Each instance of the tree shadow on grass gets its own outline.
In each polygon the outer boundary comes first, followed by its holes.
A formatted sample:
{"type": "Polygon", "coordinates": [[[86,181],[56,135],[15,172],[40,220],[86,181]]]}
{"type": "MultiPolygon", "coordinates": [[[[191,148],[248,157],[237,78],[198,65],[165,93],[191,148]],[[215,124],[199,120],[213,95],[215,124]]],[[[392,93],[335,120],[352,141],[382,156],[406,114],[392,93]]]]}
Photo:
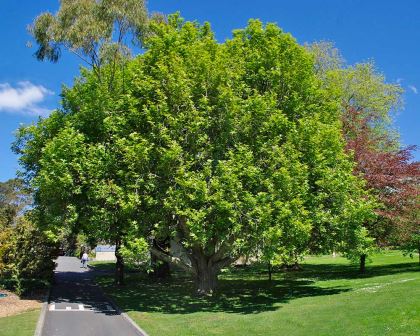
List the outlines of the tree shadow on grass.
{"type": "Polygon", "coordinates": [[[313,296],[332,295],[347,291],[348,289],[339,287],[323,288],[313,285],[313,281],[296,279],[292,280],[277,280],[270,283],[266,280],[220,280],[217,293],[210,297],[202,297],[195,295],[195,285],[191,279],[173,279],[159,283],[151,280],[134,277],[128,277],[126,287],[121,289],[112,288],[112,294],[116,299],[119,306],[125,311],[158,312],[170,314],[185,314],[197,312],[220,312],[229,313],[252,314],[276,310],[289,301],[296,298],[313,296]]]}
{"type": "Polygon", "coordinates": [[[186,277],[175,276],[171,279],[159,282],[137,274],[127,275],[127,285],[122,288],[113,288],[112,279],[104,277],[99,279],[117,301],[121,308],[126,311],[153,312],[159,312],[169,314],[186,314],[198,312],[218,312],[244,314],[255,314],[279,309],[284,304],[297,298],[331,295],[352,291],[350,287],[338,286],[325,288],[320,286],[314,281],[366,278],[377,276],[420,271],[419,267],[414,263],[390,264],[389,265],[369,266],[365,274],[360,274],[356,265],[321,264],[303,264],[303,271],[280,273],[276,273],[276,279],[269,283],[264,269],[254,267],[238,270],[233,270],[222,276],[216,294],[211,297],[200,297],[195,294],[195,286],[192,280],[186,277]]]}

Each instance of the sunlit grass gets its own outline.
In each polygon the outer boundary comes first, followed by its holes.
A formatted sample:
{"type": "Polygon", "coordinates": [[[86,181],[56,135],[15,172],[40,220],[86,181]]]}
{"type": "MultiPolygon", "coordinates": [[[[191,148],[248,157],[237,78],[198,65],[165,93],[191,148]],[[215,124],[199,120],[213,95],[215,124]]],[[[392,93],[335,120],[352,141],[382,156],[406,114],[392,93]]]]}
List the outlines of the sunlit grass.
{"type": "Polygon", "coordinates": [[[389,251],[372,257],[372,263],[368,265],[366,274],[360,275],[356,265],[352,265],[344,258],[327,256],[307,258],[303,263],[303,271],[293,272],[276,272],[273,281],[269,283],[265,269],[258,267],[231,270],[222,274],[217,294],[210,298],[203,298],[195,296],[193,282],[187,277],[178,277],[160,283],[138,274],[128,275],[126,287],[115,289],[112,285],[112,277],[101,277],[99,280],[106,290],[133,319],[152,336],[165,335],[200,335],[204,332],[208,335],[358,335],[420,335],[420,269],[416,259],[411,259],[396,251],[389,251]]]}
{"type": "Polygon", "coordinates": [[[0,336],[31,336],[34,334],[37,322],[41,310],[32,310],[14,316],[4,317],[0,318],[0,336]]]}

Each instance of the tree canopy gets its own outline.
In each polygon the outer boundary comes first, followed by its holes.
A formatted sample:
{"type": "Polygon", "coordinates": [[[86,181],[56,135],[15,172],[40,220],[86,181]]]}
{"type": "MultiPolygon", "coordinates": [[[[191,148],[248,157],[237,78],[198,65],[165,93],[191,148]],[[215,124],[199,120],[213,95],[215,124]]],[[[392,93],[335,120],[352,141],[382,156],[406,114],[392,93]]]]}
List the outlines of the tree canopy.
{"type": "MultiPolygon", "coordinates": [[[[14,149],[20,154],[25,176],[36,189],[35,201],[40,218],[52,229],[65,225],[77,225],[87,233],[122,244],[129,237],[173,237],[186,252],[188,260],[166,255],[152,248],[152,252],[192,273],[196,278],[199,293],[211,293],[215,288],[218,272],[241,255],[251,251],[295,257],[305,253],[309,245],[315,250],[325,252],[334,249],[348,252],[370,243],[362,224],[372,219],[374,204],[364,190],[362,180],[352,174],[353,162],[345,152],[345,142],[341,133],[340,102],[316,77],[312,55],[274,24],[264,25],[257,20],[251,20],[245,29],[234,31],[233,38],[221,44],[216,41],[209,25],[185,21],[174,14],[167,22],[153,21],[149,27],[151,33],[144,39],[145,53],[127,63],[123,71],[116,69],[113,91],[107,90],[91,71],[83,71],[74,87],[63,92],[63,107],[35,125],[20,129],[14,149]]],[[[114,71],[104,66],[103,71],[114,71]]]]}

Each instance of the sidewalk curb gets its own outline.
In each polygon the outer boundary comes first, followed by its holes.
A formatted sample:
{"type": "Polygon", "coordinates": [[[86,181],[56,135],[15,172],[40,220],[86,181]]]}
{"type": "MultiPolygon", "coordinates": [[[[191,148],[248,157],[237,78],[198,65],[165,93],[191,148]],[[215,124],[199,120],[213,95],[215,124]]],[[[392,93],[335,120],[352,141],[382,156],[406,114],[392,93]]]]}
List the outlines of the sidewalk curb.
{"type": "Polygon", "coordinates": [[[46,313],[47,312],[48,304],[51,292],[51,285],[48,290],[48,292],[45,296],[43,300],[43,302],[40,315],[37,322],[36,329],[34,333],[34,336],[41,336],[44,325],[46,313]]]}
{"type": "MultiPolygon", "coordinates": [[[[94,282],[100,289],[104,297],[110,302],[113,307],[117,312],[119,314],[137,331],[139,332],[141,336],[150,336],[140,327],[122,310],[120,308],[116,303],[110,296],[106,294],[104,290],[95,280],[95,274],[92,279],[94,282]]],[[[89,271],[94,272],[99,272],[93,268],[89,265],[88,264],[89,271]]]]}
{"type": "Polygon", "coordinates": [[[98,285],[101,289],[103,293],[105,298],[109,301],[118,313],[119,314],[135,329],[143,336],[149,336],[146,332],[133,321],[128,315],[128,314],[121,310],[114,300],[105,293],[102,288],[98,285]]]}

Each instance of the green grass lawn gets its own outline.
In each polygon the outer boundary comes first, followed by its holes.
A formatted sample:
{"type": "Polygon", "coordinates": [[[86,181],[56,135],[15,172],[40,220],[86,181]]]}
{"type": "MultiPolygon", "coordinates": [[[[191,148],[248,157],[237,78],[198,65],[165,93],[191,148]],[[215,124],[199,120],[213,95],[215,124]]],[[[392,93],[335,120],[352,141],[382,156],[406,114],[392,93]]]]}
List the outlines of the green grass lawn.
{"type": "Polygon", "coordinates": [[[139,274],[131,274],[127,276],[127,286],[117,289],[112,286],[112,277],[106,276],[97,278],[109,295],[113,296],[116,301],[150,336],[193,335],[249,335],[277,336],[282,335],[350,335],[399,335],[420,335],[420,268],[416,258],[403,257],[400,252],[392,251],[374,256],[364,275],[359,274],[356,267],[343,258],[326,256],[322,257],[308,257],[303,264],[303,271],[275,273],[273,282],[268,282],[265,271],[256,267],[230,270],[222,274],[217,294],[209,298],[201,298],[194,295],[194,285],[189,278],[177,277],[160,283],[139,274]]]}
{"type": "Polygon", "coordinates": [[[106,271],[113,272],[115,269],[115,262],[111,261],[89,261],[88,264],[90,268],[99,271],[106,271]]]}
{"type": "Polygon", "coordinates": [[[32,310],[14,316],[4,317],[0,318],[0,336],[32,336],[35,332],[37,321],[41,310],[32,310]]]}
{"type": "MultiPolygon", "coordinates": [[[[91,269],[102,272],[114,272],[115,270],[115,261],[89,261],[88,264],[91,269]]],[[[127,265],[125,265],[125,271],[129,273],[137,272],[139,271],[127,265]]]]}

